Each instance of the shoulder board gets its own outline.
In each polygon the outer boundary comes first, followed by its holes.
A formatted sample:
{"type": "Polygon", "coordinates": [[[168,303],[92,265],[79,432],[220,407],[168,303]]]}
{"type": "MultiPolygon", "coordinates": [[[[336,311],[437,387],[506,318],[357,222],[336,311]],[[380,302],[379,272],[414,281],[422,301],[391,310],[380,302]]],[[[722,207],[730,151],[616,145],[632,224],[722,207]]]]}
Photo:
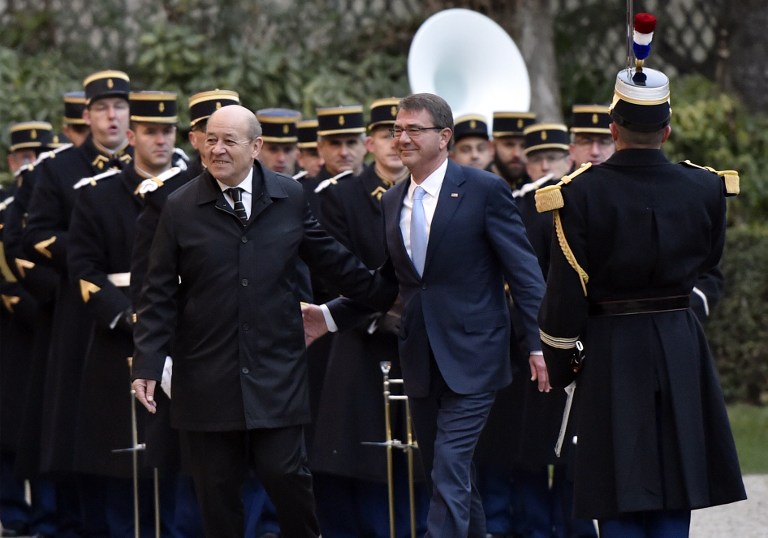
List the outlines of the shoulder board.
{"type": "Polygon", "coordinates": [[[181,170],[187,170],[190,159],[183,149],[179,148],[174,148],[174,152],[173,165],[181,170]]]}
{"type": "Polygon", "coordinates": [[[693,163],[689,160],[685,160],[680,163],[688,166],[705,170],[716,174],[722,178],[724,183],[726,196],[734,196],[738,195],[740,191],[739,181],[739,173],[735,170],[723,170],[719,171],[707,166],[703,166],[693,163]]]}
{"type": "Polygon", "coordinates": [[[62,145],[58,147],[53,150],[44,152],[39,155],[33,164],[33,166],[37,166],[41,162],[49,158],[53,158],[60,153],[64,151],[75,147],[72,143],[68,143],[62,145]]]}
{"type": "Polygon", "coordinates": [[[328,179],[321,181],[315,189],[314,192],[319,193],[329,186],[337,184],[338,180],[342,178],[352,174],[352,170],[346,170],[328,179]]]}
{"type": "Polygon", "coordinates": [[[307,170],[303,170],[299,172],[292,176],[293,179],[298,181],[308,175],[308,174],[307,170]]]}
{"type": "Polygon", "coordinates": [[[91,177],[86,177],[81,179],[73,185],[73,189],[79,189],[86,185],[96,185],[97,182],[103,179],[120,173],[122,171],[117,168],[111,168],[105,172],[91,177]]]}
{"type": "Polygon", "coordinates": [[[553,175],[550,173],[534,181],[524,184],[520,189],[514,190],[512,194],[513,198],[517,198],[522,197],[531,192],[538,190],[543,184],[552,179],[553,175]]]}
{"type": "Polygon", "coordinates": [[[570,174],[565,176],[555,185],[543,187],[537,190],[535,196],[536,208],[539,213],[542,213],[562,208],[564,204],[561,191],[562,186],[568,184],[576,177],[586,171],[592,166],[592,162],[587,162],[570,174]]]}
{"type": "Polygon", "coordinates": [[[14,196],[11,196],[0,202],[0,211],[4,211],[14,200],[14,196]]]}
{"type": "Polygon", "coordinates": [[[40,153],[34,162],[26,164],[21,167],[14,173],[14,177],[17,177],[23,173],[33,170],[37,166],[43,161],[49,158],[55,157],[59,153],[70,148],[74,147],[72,143],[67,143],[60,146],[53,150],[40,153]]]}
{"type": "Polygon", "coordinates": [[[182,168],[178,166],[175,166],[156,177],[146,179],[139,184],[133,194],[144,195],[154,191],[163,186],[166,181],[172,178],[181,172],[182,168]]]}
{"type": "Polygon", "coordinates": [[[28,163],[23,165],[18,169],[14,172],[14,178],[18,178],[25,172],[33,170],[34,166],[34,163],[28,163]]]}

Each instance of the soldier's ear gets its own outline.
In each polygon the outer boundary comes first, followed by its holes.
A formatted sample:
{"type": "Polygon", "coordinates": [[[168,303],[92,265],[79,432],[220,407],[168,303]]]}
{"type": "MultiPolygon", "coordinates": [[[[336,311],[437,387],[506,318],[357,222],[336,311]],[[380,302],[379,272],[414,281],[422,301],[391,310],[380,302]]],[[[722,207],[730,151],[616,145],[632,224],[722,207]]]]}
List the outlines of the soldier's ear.
{"type": "Polygon", "coordinates": [[[672,130],[672,129],[671,125],[667,125],[664,129],[664,133],[662,139],[662,144],[667,141],[667,140],[671,134],[672,130]]]}

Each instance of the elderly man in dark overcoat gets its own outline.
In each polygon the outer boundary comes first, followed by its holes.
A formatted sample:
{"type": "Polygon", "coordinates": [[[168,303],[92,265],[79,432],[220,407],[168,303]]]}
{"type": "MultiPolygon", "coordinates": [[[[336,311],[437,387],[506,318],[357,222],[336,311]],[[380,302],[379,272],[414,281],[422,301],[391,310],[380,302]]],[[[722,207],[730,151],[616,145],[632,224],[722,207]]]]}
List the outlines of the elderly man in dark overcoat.
{"type": "Polygon", "coordinates": [[[295,294],[299,256],[337,292],[363,301],[375,308],[387,308],[397,294],[393,286],[383,285],[353,255],[322,230],[312,216],[301,185],[288,176],[276,174],[255,161],[262,146],[261,128],[252,111],[235,104],[217,111],[209,118],[206,134],[207,170],[168,197],[153,243],[135,328],[135,364],[133,385],[140,401],[153,413],[156,409],[154,395],[172,339],[174,346],[172,425],[181,430],[188,452],[207,537],[240,538],[244,532],[240,488],[249,469],[255,470],[276,507],[283,538],[319,536],[310,472],[307,467],[302,427],[310,420],[303,326],[299,301],[295,294]]]}

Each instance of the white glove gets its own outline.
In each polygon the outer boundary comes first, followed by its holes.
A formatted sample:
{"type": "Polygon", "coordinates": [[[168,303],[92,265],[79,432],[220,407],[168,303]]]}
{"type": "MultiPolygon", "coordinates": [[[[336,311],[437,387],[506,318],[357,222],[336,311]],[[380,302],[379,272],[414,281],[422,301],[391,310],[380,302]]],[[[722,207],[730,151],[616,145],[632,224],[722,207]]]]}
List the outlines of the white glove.
{"type": "Polygon", "coordinates": [[[161,383],[161,387],[165,394],[171,399],[171,388],[172,370],[173,362],[171,357],[167,355],[165,362],[162,374],[161,383]]]}

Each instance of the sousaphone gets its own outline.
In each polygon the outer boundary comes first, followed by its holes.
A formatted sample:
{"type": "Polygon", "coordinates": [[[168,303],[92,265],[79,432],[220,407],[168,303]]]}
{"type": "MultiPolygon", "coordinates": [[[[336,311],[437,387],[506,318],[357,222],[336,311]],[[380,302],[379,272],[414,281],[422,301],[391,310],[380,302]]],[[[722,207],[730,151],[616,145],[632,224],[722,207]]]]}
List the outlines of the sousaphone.
{"type": "Polygon", "coordinates": [[[490,127],[493,111],[528,111],[530,106],[530,84],[526,65],[519,50],[510,36],[495,22],[482,14],[466,9],[447,9],[432,15],[420,26],[412,41],[408,58],[408,77],[412,93],[433,93],[442,97],[450,104],[455,117],[470,113],[480,114],[486,117],[490,127]]]}

